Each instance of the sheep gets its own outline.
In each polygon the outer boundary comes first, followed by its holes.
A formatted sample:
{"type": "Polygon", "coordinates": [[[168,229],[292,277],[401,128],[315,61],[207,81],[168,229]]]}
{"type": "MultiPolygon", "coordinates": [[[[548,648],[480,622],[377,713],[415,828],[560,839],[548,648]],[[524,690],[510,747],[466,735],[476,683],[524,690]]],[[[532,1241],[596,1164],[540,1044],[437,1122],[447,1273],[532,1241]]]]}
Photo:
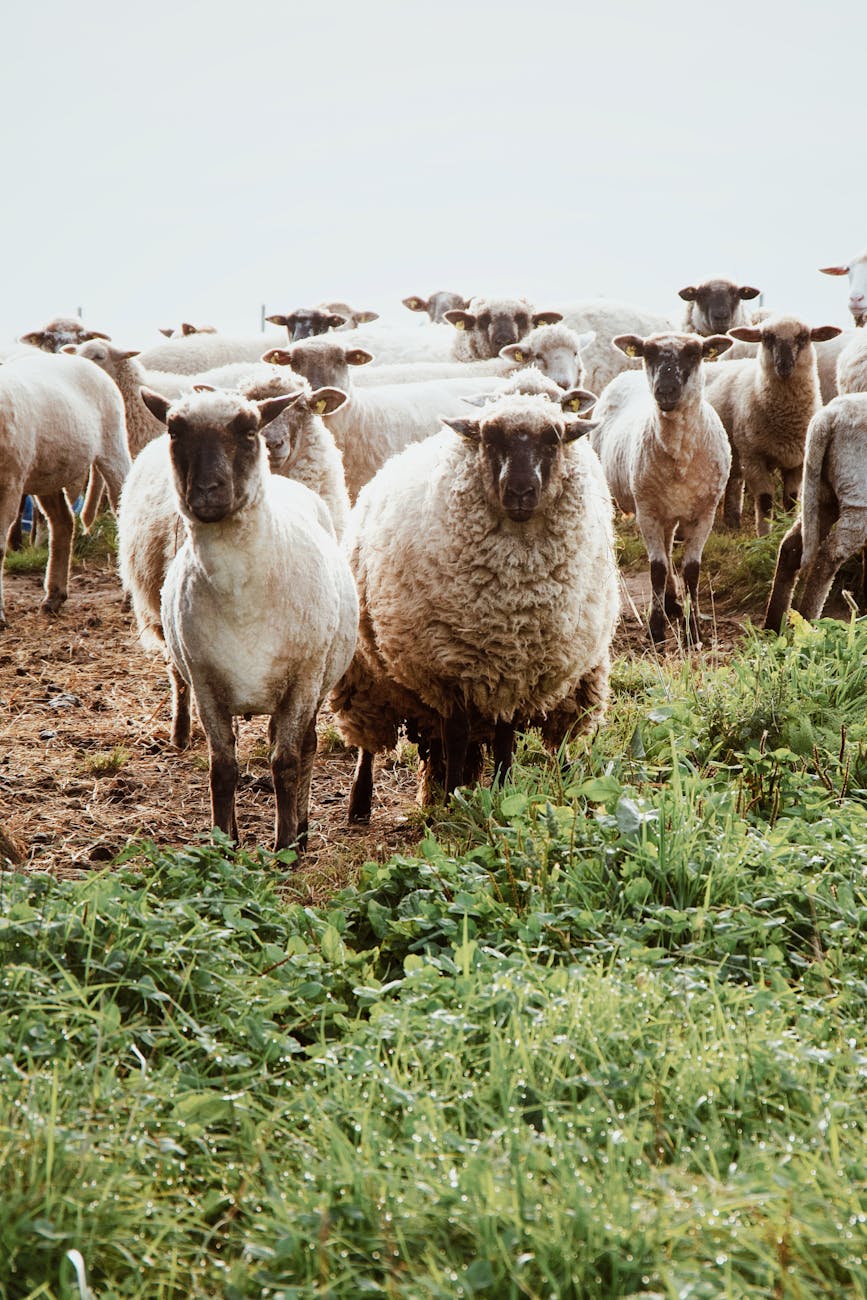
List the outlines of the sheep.
{"type": "Polygon", "coordinates": [[[64,490],[82,485],[92,467],[100,473],[107,486],[112,507],[116,507],[122,483],[131,465],[125,438],[123,404],[118,389],[110,379],[85,359],[44,354],[34,350],[32,356],[22,357],[0,367],[0,460],[4,471],[0,487],[0,629],[6,626],[2,588],[2,573],[7,534],[18,513],[22,495],[33,494],[51,524],[43,612],[55,614],[67,598],[74,519],[64,490]]]}
{"type": "Polygon", "coordinates": [[[773,497],[773,470],[782,470],[784,510],[791,509],[799,491],[807,426],[821,402],[814,342],[835,338],[841,332],[835,325],[811,328],[795,315],[773,315],[757,326],[733,328],[731,337],[760,345],[757,357],[717,367],[706,376],[706,396],[722,419],[732,446],[732,468],[725,494],[724,519],[728,528],[740,528],[744,482],[754,498],[756,535],[763,536],[769,532],[773,497]]]}
{"type": "Polygon", "coordinates": [[[318,709],[351,661],[357,636],[358,602],[348,564],[339,550],[324,503],[303,485],[270,474],[262,429],[294,400],[291,394],[253,402],[236,393],[207,389],[171,401],[146,389],[142,399],[169,430],[165,442],[153,442],[138,460],[124,492],[119,524],[119,557],[143,633],[163,644],[173,690],[172,741],[181,749],[189,742],[191,689],[209,746],[212,824],[237,841],[235,797],[238,779],[233,718],[241,714],[269,714],[272,770],[276,797],[275,850],[306,844],[318,709]],[[150,510],[164,500],[166,481],[171,480],[186,537],[168,564],[155,613],[156,590],[172,540],[153,529],[150,510]]]}
{"type": "Polygon", "coordinates": [[[328,416],[328,426],[343,456],[347,487],[352,503],[361,488],[389,457],[401,451],[410,443],[424,439],[438,431],[442,415],[459,414],[463,411],[462,398],[476,394],[483,387],[494,388],[499,381],[476,378],[391,386],[362,390],[354,389],[349,369],[371,362],[370,354],[360,349],[348,349],[334,335],[301,341],[287,348],[272,349],[263,356],[264,362],[289,366],[308,380],[314,388],[333,387],[349,394],[346,404],[328,416]]]}
{"type": "Polygon", "coordinates": [[[256,335],[240,336],[198,333],[165,341],[139,353],[138,362],[145,369],[166,373],[195,375],[219,366],[241,361],[256,362],[265,349],[285,342],[285,334],[272,331],[256,335]]]}
{"type": "Polygon", "coordinates": [[[849,289],[848,308],[852,315],[856,327],[864,327],[867,322],[867,249],[846,264],[820,268],[821,273],[836,276],[848,275],[849,281],[849,289]]]}
{"type": "Polygon", "coordinates": [[[381,320],[368,325],[339,331],[341,343],[349,349],[359,348],[372,353],[375,365],[427,362],[448,362],[456,360],[453,352],[455,333],[451,324],[432,324],[425,322],[415,327],[409,325],[402,329],[381,320]]]}
{"type": "Polygon", "coordinates": [[[98,331],[86,329],[78,319],[73,318],[57,317],[48,322],[44,329],[31,331],[21,335],[19,341],[49,353],[58,353],[65,344],[78,343],[91,339],[110,339],[109,335],[98,331]]]}
{"type": "Polygon", "coordinates": [[[493,393],[484,393],[463,399],[472,405],[483,406],[510,394],[542,395],[560,406],[562,410],[588,418],[598,399],[595,394],[581,388],[573,388],[566,391],[535,366],[529,366],[516,371],[493,393]]]}
{"type": "Polygon", "coordinates": [[[358,387],[379,386],[383,384],[424,382],[436,379],[506,376],[518,366],[535,365],[555,378],[563,389],[571,388],[581,383],[583,371],[582,352],[592,343],[595,336],[592,331],[579,335],[560,323],[538,326],[516,344],[505,345],[498,357],[483,361],[463,362],[418,362],[399,365],[369,366],[360,371],[354,381],[358,387]]]}
{"type": "Polygon", "coordinates": [[[583,351],[582,360],[584,368],[583,384],[600,395],[614,377],[627,369],[636,369],[640,364],[639,360],[629,358],[613,346],[611,341],[615,335],[632,333],[644,336],[672,331],[673,325],[664,317],[626,303],[604,299],[591,299],[561,306],[563,324],[580,334],[589,331],[595,331],[595,340],[583,351]]]}
{"type": "Polygon", "coordinates": [[[336,327],[340,330],[352,329],[364,324],[368,324],[379,319],[379,313],[368,309],[355,309],[345,302],[336,301],[318,303],[318,309],[344,316],[344,324],[336,327]]]}
{"type": "MultiPolygon", "coordinates": [[[[118,386],[124,403],[128,447],[132,458],[136,456],[147,443],[164,432],[162,424],[152,416],[140,399],[140,391],[143,384],[147,384],[162,391],[160,383],[143,369],[135,359],[141,354],[136,350],[124,350],[110,343],[99,340],[90,340],[82,343],[65,345],[61,351],[85,358],[103,370],[118,386]]],[[[167,376],[169,383],[173,384],[173,377],[167,376]]]]}
{"type": "Polygon", "coordinates": [[[797,608],[804,617],[811,619],[820,617],[837,569],[850,557],[867,546],[867,393],[841,395],[814,414],[806,435],[802,507],[800,515],[781,542],[764,624],[767,629],[781,630],[800,570],[803,582],[797,608]]]}
{"type": "Polygon", "coordinates": [[[425,299],[418,296],[407,297],[402,300],[402,304],[413,312],[425,312],[432,323],[443,323],[445,319],[445,313],[450,310],[468,310],[470,300],[458,294],[447,291],[437,291],[425,299]]]}
{"type": "Polygon", "coordinates": [[[682,333],[693,333],[706,337],[725,333],[735,326],[747,326],[757,323],[752,314],[744,307],[744,302],[759,297],[760,289],[740,284],[723,277],[703,281],[695,285],[686,286],[679,291],[679,296],[686,303],[681,324],[682,333]]]}
{"type": "Polygon", "coordinates": [[[170,339],[203,333],[214,334],[218,332],[215,326],[196,326],[188,322],[183,322],[178,328],[160,328],[159,332],[166,337],[170,339]]]}
{"type": "Polygon", "coordinates": [[[561,320],[561,313],[555,310],[536,312],[525,298],[516,299],[476,296],[471,299],[467,309],[452,309],[445,312],[444,317],[457,331],[453,346],[453,359],[464,362],[486,360],[497,357],[505,346],[518,342],[532,329],[541,325],[553,324],[561,320]]]}
{"type": "Polygon", "coordinates": [[[297,308],[287,314],[274,314],[265,318],[268,322],[285,327],[288,332],[288,339],[290,343],[306,338],[322,335],[329,331],[347,328],[349,316],[325,306],[316,308],[297,308]]]}
{"type": "Polygon", "coordinates": [[[841,351],[837,363],[837,388],[840,395],[867,392],[867,329],[860,333],[852,333],[845,339],[846,345],[841,351]]]}
{"type": "Polygon", "coordinates": [[[479,744],[492,744],[496,776],[502,781],[509,774],[515,728],[540,721],[547,744],[556,745],[570,730],[587,728],[601,716],[607,703],[610,645],[619,612],[611,500],[597,459],[583,437],[591,425],[558,409],[547,397],[514,393],[488,406],[475,418],[446,419],[447,430],[392,459],[362,491],[351,517],[346,546],[359,591],[362,613],[358,649],[350,668],[331,697],[339,729],[360,751],[348,810],[351,822],[369,819],[373,786],[372,755],[394,745],[402,721],[420,742],[422,801],[429,801],[437,784],[449,792],[478,776],[479,744]]]}
{"type": "Polygon", "coordinates": [[[634,335],[616,336],[613,343],[631,357],[642,357],[645,374],[626,372],[616,377],[602,394],[595,408],[591,445],[600,458],[612,496],[622,511],[634,514],[649,557],[652,594],[649,629],[653,642],[664,642],[667,619],[682,619],[684,610],[678,596],[671,553],[678,525],[684,539],[683,580],[689,599],[688,635],[694,643],[700,642],[698,583],[703,547],[712,529],[716,510],[724,492],[731,463],[731,453],[723,423],[703,396],[705,360],[712,360],[732,344],[727,336],[702,337],[694,334],[660,333],[644,338],[634,335]]]}

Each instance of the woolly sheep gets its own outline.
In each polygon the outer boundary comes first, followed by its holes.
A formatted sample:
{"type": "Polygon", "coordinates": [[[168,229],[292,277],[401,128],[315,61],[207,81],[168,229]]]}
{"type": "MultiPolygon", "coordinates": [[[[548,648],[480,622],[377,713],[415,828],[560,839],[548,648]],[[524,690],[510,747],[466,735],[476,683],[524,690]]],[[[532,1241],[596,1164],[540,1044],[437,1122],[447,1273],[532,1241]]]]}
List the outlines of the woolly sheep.
{"type": "Polygon", "coordinates": [[[176,374],[199,374],[212,368],[236,362],[255,362],[269,346],[278,346],[285,341],[285,334],[272,331],[256,335],[240,336],[198,333],[165,341],[139,353],[138,360],[143,369],[176,374]]]}
{"type": "Polygon", "coordinates": [[[638,368],[639,361],[629,358],[613,346],[611,340],[617,335],[629,333],[644,336],[661,332],[669,332],[673,327],[666,318],[621,301],[602,299],[591,299],[561,306],[563,324],[579,333],[594,331],[596,338],[581,354],[584,368],[583,385],[600,395],[614,377],[625,370],[638,368]]]}
{"type": "Polygon", "coordinates": [[[111,503],[114,508],[130,463],[125,437],[123,403],[115,384],[85,359],[34,352],[29,356],[23,356],[0,367],[0,463],[4,468],[0,489],[0,629],[6,625],[2,589],[2,573],[7,534],[18,513],[23,494],[33,495],[51,523],[43,611],[55,614],[67,598],[74,520],[64,489],[78,491],[92,467],[100,473],[108,488],[111,503]]]}
{"type": "Polygon", "coordinates": [[[807,426],[821,403],[814,342],[835,338],[841,331],[833,325],[811,328],[796,316],[773,315],[757,326],[735,327],[730,334],[738,340],[761,344],[756,358],[732,362],[707,373],[706,395],[722,420],[732,445],[732,468],[725,495],[724,518],[730,528],[740,528],[744,482],[753,496],[757,536],[768,534],[773,500],[773,471],[779,468],[783,477],[783,509],[791,509],[799,491],[807,426]]]}
{"type": "Polygon", "coordinates": [[[288,342],[294,342],[306,338],[318,336],[334,330],[347,328],[348,316],[328,307],[304,308],[299,307],[288,313],[270,315],[265,319],[270,323],[285,327],[288,333],[288,342]]]}
{"type": "MultiPolygon", "coordinates": [[[[168,565],[161,591],[159,619],[174,694],[173,741],[182,748],[190,737],[189,693],[191,689],[209,745],[212,823],[237,840],[235,798],[238,776],[233,718],[239,714],[270,715],[271,765],[276,797],[275,850],[306,843],[311,775],[316,748],[316,717],[323,699],[351,662],[357,634],[358,606],[352,578],[321,500],[302,485],[270,474],[262,428],[293,400],[289,394],[255,403],[229,391],[196,391],[172,402],[148,390],[142,396],[154,415],[167,423],[169,454],[150,458],[160,474],[170,462],[178,509],[183,517],[185,540],[168,565]]],[[[138,462],[124,495],[120,521],[120,556],[137,615],[143,606],[146,632],[158,635],[153,623],[153,580],[167,554],[167,539],[155,539],[148,523],[149,498],[162,498],[162,485],[148,477],[144,458],[162,444],[153,442],[138,462]]]]}
{"type": "Polygon", "coordinates": [[[722,334],[737,326],[748,326],[756,323],[754,315],[744,306],[745,302],[759,297],[760,289],[740,284],[727,278],[720,277],[706,280],[694,285],[687,286],[679,291],[679,296],[686,303],[681,324],[682,332],[698,334],[703,337],[722,334]]]}
{"type": "Polygon", "coordinates": [[[374,752],[394,746],[402,721],[419,741],[423,800],[428,802],[437,784],[449,792],[479,775],[479,745],[492,743],[495,771],[502,780],[509,772],[515,728],[540,721],[548,744],[555,745],[572,729],[591,726],[607,704],[610,645],[618,615],[618,579],[614,556],[611,501],[600,467],[585,438],[588,423],[561,413],[547,397],[513,394],[490,405],[475,418],[449,419],[449,429],[393,458],[361,493],[351,518],[347,546],[364,613],[354,662],[332,697],[337,723],[348,742],[360,747],[350,804],[350,820],[367,820],[371,808],[374,752]]]}
{"type": "Polygon", "coordinates": [[[424,322],[415,327],[408,325],[402,329],[385,321],[379,320],[368,325],[339,331],[340,341],[348,349],[358,348],[370,352],[376,365],[453,361],[454,329],[450,324],[432,324],[424,322]]]}
{"type": "Polygon", "coordinates": [[[764,626],[778,631],[783,625],[800,570],[803,588],[796,607],[803,616],[811,619],[820,617],[837,569],[849,558],[867,546],[867,394],[842,394],[816,413],[807,430],[801,514],[781,542],[764,626]]]}
{"type": "Polygon", "coordinates": [[[840,395],[867,392],[867,329],[859,333],[854,333],[845,340],[846,346],[841,350],[837,363],[837,385],[840,395]]]}
{"type": "Polygon", "coordinates": [[[28,332],[20,336],[20,342],[50,353],[58,353],[66,344],[76,344],[91,339],[109,339],[110,335],[84,327],[80,320],[73,318],[57,317],[48,322],[42,329],[28,332]]]}
{"type": "Polygon", "coordinates": [[[500,298],[476,296],[471,299],[467,309],[453,309],[446,312],[444,317],[457,331],[453,346],[453,359],[463,362],[488,360],[497,357],[507,345],[517,343],[531,330],[540,325],[553,324],[562,319],[559,311],[535,311],[525,298],[500,298]]]}
{"type": "Polygon", "coordinates": [[[432,323],[443,323],[445,319],[445,313],[450,310],[468,310],[470,300],[458,294],[447,291],[437,291],[425,299],[418,296],[410,296],[402,300],[403,305],[413,312],[425,312],[432,323]]]}
{"type": "Polygon", "coordinates": [[[615,378],[600,397],[595,409],[591,444],[599,456],[613,498],[624,513],[634,513],[649,557],[652,594],[649,629],[653,642],[665,640],[667,619],[683,619],[672,558],[672,547],[678,526],[684,539],[683,580],[689,599],[689,639],[700,642],[698,586],[702,553],[727,481],[732,458],[726,433],[719,418],[703,396],[704,374],[703,360],[712,360],[732,343],[726,336],[703,337],[692,334],[660,333],[644,338],[635,335],[617,336],[613,342],[629,356],[643,358],[644,374],[624,373],[615,378]]]}
{"type": "Polygon", "coordinates": [[[355,389],[350,376],[350,369],[370,362],[370,354],[360,349],[348,349],[333,335],[301,341],[286,348],[269,350],[262,359],[267,362],[289,366],[308,380],[314,388],[330,387],[339,389],[348,394],[347,403],[328,417],[328,426],[342,454],[350,500],[354,501],[360,489],[391,456],[403,450],[409,444],[437,433],[443,415],[463,413],[463,397],[475,395],[484,384],[496,386],[497,380],[470,379],[387,386],[362,390],[355,389]]]}
{"type": "Polygon", "coordinates": [[[369,309],[357,309],[342,301],[318,303],[318,308],[344,317],[344,324],[336,327],[340,330],[352,329],[362,325],[370,323],[379,319],[379,313],[369,309]]]}
{"type": "Polygon", "coordinates": [[[848,308],[852,315],[856,327],[863,327],[867,321],[867,249],[847,264],[819,268],[822,273],[835,276],[847,275],[849,280],[848,308]]]}

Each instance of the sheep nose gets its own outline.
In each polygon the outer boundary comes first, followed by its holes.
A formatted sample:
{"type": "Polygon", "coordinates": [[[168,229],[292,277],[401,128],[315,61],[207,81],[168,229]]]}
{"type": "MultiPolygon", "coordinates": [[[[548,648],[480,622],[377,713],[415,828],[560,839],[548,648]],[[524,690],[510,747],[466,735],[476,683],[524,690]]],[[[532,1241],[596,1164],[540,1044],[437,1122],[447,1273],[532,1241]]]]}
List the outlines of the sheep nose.
{"type": "Polygon", "coordinates": [[[865,301],[865,294],[861,292],[856,293],[854,292],[850,294],[849,301],[850,308],[863,308],[865,301]]]}

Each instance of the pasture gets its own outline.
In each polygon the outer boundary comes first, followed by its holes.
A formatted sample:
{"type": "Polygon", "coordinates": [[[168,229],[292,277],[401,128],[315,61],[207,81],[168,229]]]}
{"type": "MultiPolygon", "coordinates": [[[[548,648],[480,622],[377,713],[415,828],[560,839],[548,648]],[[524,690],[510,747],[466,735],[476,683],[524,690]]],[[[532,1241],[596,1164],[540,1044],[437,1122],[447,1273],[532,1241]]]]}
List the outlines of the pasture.
{"type": "MultiPolygon", "coordinates": [[[[207,837],[206,761],[200,738],[185,756],[167,749],[168,704],[162,668],[142,657],[111,568],[111,529],[80,552],[68,605],[56,621],[37,615],[39,574],[8,575],[9,628],[0,647],[0,690],[6,715],[0,784],[4,826],[26,869],[0,876],[0,1250],[3,1298],[88,1296],[717,1297],[867,1296],[867,1069],[863,1033],[867,990],[867,626],[862,618],[793,623],[782,637],[741,630],[744,609],[759,619],[778,539],[710,539],[703,578],[709,632],[703,652],[652,654],[627,598],[605,727],[552,759],[531,734],[520,742],[512,780],[503,790],[471,789],[423,820],[414,803],[413,754],[408,747],[387,758],[369,828],[343,827],[351,761],[323,719],[314,788],[311,854],[301,871],[255,846],[270,836],[271,806],[260,730],[242,724],[241,850],[207,837]]],[[[648,595],[641,545],[625,530],[619,539],[627,592],[642,610],[648,595]]]]}

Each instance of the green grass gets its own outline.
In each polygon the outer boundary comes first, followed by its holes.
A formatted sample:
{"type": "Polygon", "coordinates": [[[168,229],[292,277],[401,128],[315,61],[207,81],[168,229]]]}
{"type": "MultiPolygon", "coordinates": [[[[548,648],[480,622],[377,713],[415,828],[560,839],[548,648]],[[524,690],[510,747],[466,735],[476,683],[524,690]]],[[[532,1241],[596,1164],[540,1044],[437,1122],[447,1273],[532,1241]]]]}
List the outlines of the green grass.
{"type": "MultiPolygon", "coordinates": [[[[76,519],[76,531],[73,549],[73,564],[112,560],[117,554],[117,542],[116,523],[113,515],[107,511],[97,517],[87,535],[82,532],[80,522],[76,519]]],[[[48,547],[47,543],[34,547],[26,544],[21,551],[6,551],[5,570],[11,574],[42,573],[45,569],[48,557],[48,547]]]]}
{"type": "Polygon", "coordinates": [[[316,909],[287,901],[285,856],[233,854],[222,840],[171,853],[139,845],[115,871],[74,882],[0,875],[0,1262],[0,1296],[78,1298],[74,1251],[96,1296],[219,1297],[595,1297],[867,1297],[867,623],[795,625],[785,637],[753,636],[729,667],[618,664],[609,723],[552,760],[531,735],[521,741],[513,780],[505,789],[464,791],[434,817],[416,852],[364,867],[357,884],[316,909]]]}

